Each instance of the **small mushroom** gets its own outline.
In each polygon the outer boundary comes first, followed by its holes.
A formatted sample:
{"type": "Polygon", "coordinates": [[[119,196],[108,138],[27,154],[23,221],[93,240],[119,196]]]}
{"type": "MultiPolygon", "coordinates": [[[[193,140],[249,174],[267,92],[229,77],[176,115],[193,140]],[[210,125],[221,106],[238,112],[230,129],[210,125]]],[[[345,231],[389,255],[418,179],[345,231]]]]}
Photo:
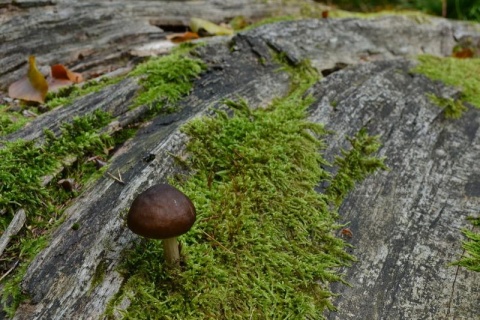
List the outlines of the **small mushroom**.
{"type": "Polygon", "coordinates": [[[188,197],[173,186],[166,184],[159,184],[151,187],[138,195],[133,202],[129,211],[127,218],[127,224],[129,229],[133,232],[144,237],[154,239],[162,239],[163,243],[165,258],[168,265],[178,265],[180,260],[179,249],[176,237],[185,233],[190,230],[196,219],[196,213],[194,205],[188,197]]]}

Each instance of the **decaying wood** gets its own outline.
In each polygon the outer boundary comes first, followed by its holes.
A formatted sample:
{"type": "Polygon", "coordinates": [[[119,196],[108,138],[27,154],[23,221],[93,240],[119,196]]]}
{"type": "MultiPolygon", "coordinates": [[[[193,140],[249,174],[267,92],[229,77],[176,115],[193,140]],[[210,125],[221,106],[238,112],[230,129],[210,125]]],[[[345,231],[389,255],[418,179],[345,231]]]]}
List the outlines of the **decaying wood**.
{"type": "MultiPolygon", "coordinates": [[[[112,174],[120,171],[124,185],[108,177],[102,178],[77,199],[65,213],[65,221],[54,233],[48,247],[39,254],[29,267],[21,288],[31,297],[17,310],[16,319],[61,319],[100,318],[109,300],[119,291],[123,279],[116,269],[121,261],[121,253],[139,239],[125,227],[124,218],[135,195],[156,183],[162,182],[179,170],[170,154],[183,154],[187,138],[178,130],[183,123],[221,105],[222,99],[244,97],[254,107],[267,105],[274,98],[284,96],[289,91],[289,75],[280,69],[272,55],[276,52],[282,53],[295,64],[309,58],[317,69],[329,75],[317,83],[310,92],[316,100],[309,109],[310,120],[323,124],[334,132],[328,139],[326,157],[331,160],[349,145],[344,137],[353,135],[365,126],[371,134],[380,134],[383,145],[379,155],[386,157],[390,170],[374,175],[362,183],[347,197],[340,210],[341,218],[350,223],[352,251],[359,261],[346,270],[346,279],[353,286],[335,285],[337,311],[326,316],[333,319],[474,318],[479,316],[479,274],[448,266],[462,254],[460,229],[467,226],[466,216],[477,213],[480,206],[480,178],[477,161],[480,157],[480,110],[468,106],[467,114],[458,120],[445,119],[441,109],[430,102],[427,93],[456,98],[459,91],[410,72],[415,61],[406,58],[419,53],[449,55],[457,41],[466,36],[479,39],[480,35],[475,26],[435,18],[421,23],[406,17],[385,17],[372,20],[344,19],[305,20],[268,25],[198,49],[199,56],[207,62],[209,69],[196,81],[192,93],[181,102],[179,112],[155,118],[117,152],[109,168],[112,174]],[[93,288],[92,281],[98,265],[106,266],[103,281],[93,288]],[[153,161],[145,161],[145,155],[153,155],[153,161]],[[78,231],[70,228],[77,223],[78,231]]],[[[127,108],[130,95],[137,87],[135,80],[125,80],[119,95],[111,97],[109,104],[116,102],[127,108]]],[[[92,108],[110,98],[99,93],[74,103],[92,108]]],[[[90,59],[105,57],[109,49],[97,48],[100,37],[86,38],[94,51],[90,59]]],[[[117,13],[101,6],[92,19],[97,22],[103,13],[108,25],[117,13]]],[[[13,52],[1,49],[0,61],[16,61],[13,52]]],[[[128,12],[144,12],[128,5],[120,20],[124,23],[128,12]]],[[[26,135],[26,129],[16,133],[23,137],[37,137],[36,129],[26,135]]],[[[60,50],[69,52],[71,38],[67,37],[60,50]]],[[[134,18],[127,25],[136,27],[135,32],[143,34],[134,18]]],[[[105,25],[105,34],[113,39],[117,34],[105,25]]],[[[58,53],[48,53],[43,61],[53,61],[58,53]]],[[[147,7],[140,10],[154,10],[153,2],[142,1],[147,7]]],[[[2,75],[2,80],[14,76],[14,72],[2,75]]],[[[28,21],[26,13],[18,21],[28,21]]],[[[113,1],[112,9],[121,1],[113,1]]],[[[58,1],[57,6],[68,2],[58,1]]]]}
{"type": "Polygon", "coordinates": [[[136,79],[128,78],[115,85],[106,88],[95,94],[90,94],[78,99],[73,103],[67,107],[62,106],[37,117],[22,129],[8,135],[2,139],[6,141],[14,141],[19,139],[28,140],[37,140],[40,144],[44,137],[44,129],[49,129],[55,134],[59,134],[61,125],[66,122],[70,122],[75,117],[91,113],[97,110],[101,110],[109,113],[114,117],[124,117],[129,111],[129,107],[135,94],[138,90],[139,86],[136,79]]]}
{"type": "Polygon", "coordinates": [[[26,62],[27,57],[32,54],[37,56],[38,65],[46,67],[53,64],[61,63],[70,67],[73,71],[82,72],[86,79],[111,71],[128,64],[129,58],[137,54],[138,48],[147,43],[163,40],[171,29],[185,32],[191,17],[198,17],[217,22],[227,21],[237,16],[243,16],[251,21],[275,14],[294,14],[299,12],[298,6],[285,4],[281,1],[271,1],[267,2],[251,0],[236,1],[232,0],[220,1],[131,1],[123,0],[105,1],[89,0],[15,1],[0,1],[0,89],[6,90],[8,85],[25,74],[26,62]]]}

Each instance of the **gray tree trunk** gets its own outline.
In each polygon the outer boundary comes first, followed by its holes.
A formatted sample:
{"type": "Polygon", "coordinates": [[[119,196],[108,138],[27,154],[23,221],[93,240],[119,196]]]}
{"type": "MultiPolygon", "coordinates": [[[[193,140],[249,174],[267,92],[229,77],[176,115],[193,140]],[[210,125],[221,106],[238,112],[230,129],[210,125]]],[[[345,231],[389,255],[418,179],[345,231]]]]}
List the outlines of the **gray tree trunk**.
{"type": "MultiPolygon", "coordinates": [[[[169,154],[183,153],[186,139],[178,128],[190,119],[206,112],[210,106],[219,106],[224,98],[245,97],[255,108],[289,92],[289,75],[281,71],[272,57],[272,50],[283,53],[295,64],[307,58],[321,72],[328,75],[310,89],[315,101],[310,108],[310,120],[321,123],[335,132],[328,141],[326,155],[331,161],[347,144],[344,136],[351,136],[364,126],[372,134],[380,134],[383,145],[380,152],[391,170],[374,175],[357,186],[339,209],[343,221],[350,222],[352,251],[359,261],[345,271],[347,280],[353,286],[333,285],[339,296],[334,300],[340,311],[326,315],[332,319],[474,319],[480,317],[480,275],[448,265],[463,254],[461,228],[468,227],[467,215],[477,214],[480,207],[480,140],[480,110],[468,105],[468,112],[458,120],[446,119],[441,109],[431,103],[426,94],[432,93],[446,97],[458,98],[459,90],[410,72],[415,62],[409,58],[422,53],[449,56],[456,42],[467,36],[479,39],[480,33],[475,26],[438,19],[419,22],[407,17],[384,17],[371,20],[347,19],[306,20],[268,25],[202,47],[197,51],[210,67],[196,82],[193,92],[181,102],[181,111],[172,115],[157,117],[114,155],[109,171],[122,173],[124,185],[106,177],[97,181],[65,211],[65,222],[54,232],[49,246],[38,255],[29,268],[22,285],[31,299],[23,303],[17,311],[16,319],[75,319],[100,318],[108,302],[119,289],[123,279],[116,269],[121,259],[121,252],[139,239],[125,227],[124,217],[134,196],[153,184],[163,182],[178,170],[169,154]],[[105,277],[97,287],[90,287],[98,265],[105,267],[105,277]],[[156,156],[148,164],[143,158],[150,153],[156,156]],[[81,226],[77,231],[70,228],[76,223],[81,226]],[[337,71],[338,66],[349,66],[337,71]]],[[[142,45],[154,41],[161,33],[148,22],[155,9],[157,19],[163,16],[173,19],[173,13],[161,15],[171,3],[139,2],[117,1],[110,2],[94,1],[57,1],[55,5],[33,10],[8,12],[17,16],[1,24],[0,70],[8,70],[0,75],[2,85],[18,76],[19,64],[35,42],[33,34],[21,41],[22,30],[14,20],[28,26],[41,25],[37,39],[49,38],[42,34],[50,24],[69,25],[67,17],[82,16],[75,11],[84,5],[84,22],[73,23],[66,34],[52,32],[50,37],[59,48],[58,53],[37,43],[39,61],[51,63],[80,52],[93,52],[81,66],[108,67],[108,57],[113,53],[115,60],[134,45],[142,45]],[[117,49],[113,44],[116,40],[122,39],[117,49]],[[119,30],[117,22],[128,25],[119,30]],[[83,32],[82,44],[76,40],[83,32]],[[95,10],[89,9],[87,3],[94,5],[95,10]]],[[[118,117],[126,116],[130,99],[139,86],[131,79],[93,95],[76,100],[76,115],[98,107],[116,111],[118,117]]],[[[52,125],[48,117],[61,116],[67,121],[74,115],[55,110],[35,120],[32,125],[8,138],[41,139],[40,128],[52,125]]],[[[184,17],[211,14],[203,7],[186,8],[179,1],[173,3],[182,7],[184,17]]],[[[219,16],[235,16],[248,9],[241,5],[233,8],[219,7],[219,16]]]]}

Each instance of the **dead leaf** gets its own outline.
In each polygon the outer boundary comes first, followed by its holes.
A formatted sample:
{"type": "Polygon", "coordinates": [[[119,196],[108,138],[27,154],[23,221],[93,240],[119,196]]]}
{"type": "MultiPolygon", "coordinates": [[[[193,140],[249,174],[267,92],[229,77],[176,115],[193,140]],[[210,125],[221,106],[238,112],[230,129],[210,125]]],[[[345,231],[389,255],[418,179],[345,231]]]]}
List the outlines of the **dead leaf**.
{"type": "Polygon", "coordinates": [[[350,228],[343,228],[341,231],[341,235],[344,236],[349,237],[347,238],[352,238],[353,236],[353,234],[350,228]]]}
{"type": "Polygon", "coordinates": [[[197,33],[193,32],[186,32],[184,33],[176,33],[168,35],[166,38],[174,43],[180,43],[185,42],[199,38],[199,35],[197,33]]]}
{"type": "Polygon", "coordinates": [[[203,19],[197,18],[191,18],[190,23],[190,29],[194,32],[198,34],[200,34],[200,30],[205,30],[208,34],[213,35],[229,35],[233,34],[233,30],[225,27],[222,27],[211,22],[203,19]]]}
{"type": "Polygon", "coordinates": [[[470,58],[474,57],[475,53],[473,49],[469,47],[457,47],[453,49],[453,51],[452,56],[456,58],[463,59],[470,58]]]}
{"type": "Polygon", "coordinates": [[[50,91],[54,92],[63,87],[71,85],[74,83],[79,83],[83,81],[83,77],[80,73],[72,72],[68,68],[61,64],[57,64],[52,66],[51,67],[51,77],[48,82],[49,84],[50,91]]]}
{"type": "Polygon", "coordinates": [[[27,76],[13,83],[9,87],[8,94],[10,97],[27,101],[33,101],[43,103],[45,100],[46,95],[48,91],[48,84],[45,78],[41,72],[37,69],[36,64],[35,58],[33,55],[29,57],[29,66],[27,76]]]}

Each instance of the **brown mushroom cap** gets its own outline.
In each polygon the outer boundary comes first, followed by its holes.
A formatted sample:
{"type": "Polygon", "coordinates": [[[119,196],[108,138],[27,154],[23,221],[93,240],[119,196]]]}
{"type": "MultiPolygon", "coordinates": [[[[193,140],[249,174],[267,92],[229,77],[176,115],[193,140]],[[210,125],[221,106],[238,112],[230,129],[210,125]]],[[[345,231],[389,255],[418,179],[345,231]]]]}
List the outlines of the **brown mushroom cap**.
{"type": "Polygon", "coordinates": [[[176,237],[187,232],[195,222],[196,218],[196,213],[194,205],[186,195],[174,187],[167,184],[159,184],[151,187],[137,196],[132,204],[127,217],[127,224],[130,230],[137,234],[148,238],[157,239],[166,239],[176,237]]]}

